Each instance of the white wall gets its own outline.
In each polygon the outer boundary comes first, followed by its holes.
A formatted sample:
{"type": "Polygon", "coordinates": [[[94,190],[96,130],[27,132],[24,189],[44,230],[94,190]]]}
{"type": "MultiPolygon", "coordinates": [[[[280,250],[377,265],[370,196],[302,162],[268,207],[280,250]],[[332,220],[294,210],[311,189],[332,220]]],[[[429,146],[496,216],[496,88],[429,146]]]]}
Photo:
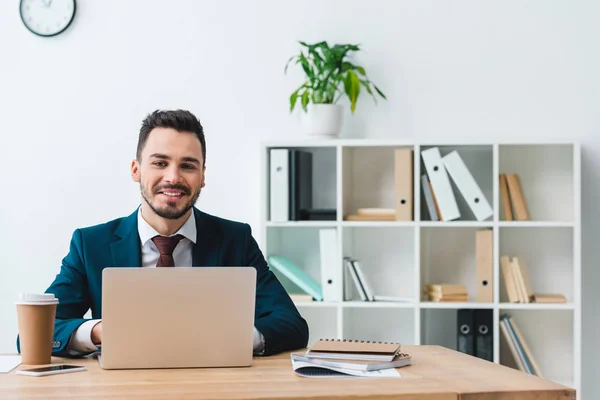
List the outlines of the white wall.
{"type": "Polygon", "coordinates": [[[22,25],[18,13],[18,1],[0,1],[0,145],[3,169],[0,217],[0,352],[13,352],[16,323],[13,301],[19,290],[43,291],[58,271],[73,229],[129,214],[138,203],[138,188],[129,178],[129,162],[134,156],[138,127],[145,114],[157,108],[187,108],[199,115],[207,134],[207,186],[198,204],[203,210],[246,222],[259,229],[259,140],[300,136],[297,115],[288,115],[288,95],[300,82],[300,71],[284,77],[283,68],[288,58],[299,50],[296,40],[362,43],[365,51],[358,58],[390,100],[375,107],[370,99],[361,100],[355,117],[346,119],[345,137],[468,138],[579,138],[583,140],[584,335],[584,394],[587,399],[600,396],[600,384],[594,380],[600,331],[594,308],[598,305],[600,251],[594,238],[599,236],[597,204],[600,194],[600,97],[600,60],[598,48],[600,3],[589,1],[397,1],[381,0],[215,1],[79,0],[75,24],[59,38],[43,39],[30,34],[22,25]]]}

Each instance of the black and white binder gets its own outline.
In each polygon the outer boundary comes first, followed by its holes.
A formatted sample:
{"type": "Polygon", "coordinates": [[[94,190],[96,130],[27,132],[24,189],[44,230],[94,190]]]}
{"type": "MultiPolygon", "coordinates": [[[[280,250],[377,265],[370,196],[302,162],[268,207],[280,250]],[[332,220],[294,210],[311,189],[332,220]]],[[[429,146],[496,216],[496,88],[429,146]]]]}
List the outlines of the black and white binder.
{"type": "Polygon", "coordinates": [[[301,220],[308,210],[312,209],[312,153],[299,150],[293,149],[289,151],[290,170],[289,213],[289,220],[294,221],[301,220]]]}
{"type": "Polygon", "coordinates": [[[493,310],[489,309],[474,309],[475,331],[475,355],[479,358],[490,361],[493,361],[493,310]]]}
{"type": "Polygon", "coordinates": [[[471,355],[475,355],[474,319],[474,310],[470,309],[459,309],[457,312],[457,350],[460,352],[471,355]]]}

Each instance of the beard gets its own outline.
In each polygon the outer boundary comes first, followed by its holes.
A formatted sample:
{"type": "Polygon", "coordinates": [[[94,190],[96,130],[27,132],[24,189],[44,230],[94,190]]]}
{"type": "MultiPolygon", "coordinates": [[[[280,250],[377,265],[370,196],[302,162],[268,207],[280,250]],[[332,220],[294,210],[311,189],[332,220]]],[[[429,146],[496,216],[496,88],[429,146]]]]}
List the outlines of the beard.
{"type": "Polygon", "coordinates": [[[161,191],[168,189],[174,189],[183,191],[185,195],[189,196],[189,201],[179,206],[176,201],[168,201],[166,206],[159,206],[151,200],[152,197],[147,188],[140,182],[140,190],[142,196],[151,209],[159,216],[166,219],[175,220],[182,217],[192,208],[199,197],[201,190],[200,188],[197,192],[192,194],[189,187],[182,185],[163,185],[156,187],[153,191],[153,195],[157,195],[161,191]]]}

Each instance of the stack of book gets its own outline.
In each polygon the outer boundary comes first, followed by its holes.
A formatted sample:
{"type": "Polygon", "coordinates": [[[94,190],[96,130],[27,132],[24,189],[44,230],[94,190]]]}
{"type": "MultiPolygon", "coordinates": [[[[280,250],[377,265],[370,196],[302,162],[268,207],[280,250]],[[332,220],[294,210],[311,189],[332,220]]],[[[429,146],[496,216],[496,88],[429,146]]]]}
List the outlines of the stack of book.
{"type": "Polygon", "coordinates": [[[508,345],[510,351],[514,359],[518,369],[520,370],[543,378],[541,371],[529,347],[512,316],[508,314],[502,314],[500,320],[500,325],[501,331],[508,345]]]}
{"type": "Polygon", "coordinates": [[[396,209],[378,208],[359,208],[356,214],[352,214],[344,215],[344,220],[351,221],[396,221],[396,209]]]}
{"type": "Polygon", "coordinates": [[[292,353],[291,358],[294,371],[302,376],[311,377],[337,376],[344,375],[368,377],[398,377],[399,373],[394,369],[411,365],[411,356],[400,351],[400,343],[336,339],[320,339],[307,350],[304,354],[292,353]]]}
{"type": "Polygon", "coordinates": [[[564,295],[556,293],[535,293],[529,277],[528,269],[524,260],[522,257],[504,255],[500,257],[500,265],[509,302],[514,303],[566,303],[566,299],[564,295]]]}
{"type": "Polygon", "coordinates": [[[531,219],[522,188],[521,181],[518,174],[512,173],[508,174],[499,174],[499,183],[502,205],[504,213],[504,219],[507,221],[511,221],[515,220],[520,221],[526,221],[531,219]]]}
{"type": "Polygon", "coordinates": [[[425,295],[429,301],[438,302],[464,302],[468,301],[468,293],[465,286],[460,284],[427,284],[425,295]]]}

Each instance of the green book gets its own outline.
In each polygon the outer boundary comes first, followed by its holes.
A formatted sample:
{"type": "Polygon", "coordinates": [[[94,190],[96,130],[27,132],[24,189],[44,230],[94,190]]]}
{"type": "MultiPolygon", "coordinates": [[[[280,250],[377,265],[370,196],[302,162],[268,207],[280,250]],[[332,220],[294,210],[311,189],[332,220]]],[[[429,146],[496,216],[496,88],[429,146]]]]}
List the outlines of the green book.
{"type": "Polygon", "coordinates": [[[320,284],[306,273],[306,272],[285,257],[273,255],[268,257],[268,264],[288,279],[302,290],[313,297],[317,301],[323,301],[322,289],[320,284]]]}

